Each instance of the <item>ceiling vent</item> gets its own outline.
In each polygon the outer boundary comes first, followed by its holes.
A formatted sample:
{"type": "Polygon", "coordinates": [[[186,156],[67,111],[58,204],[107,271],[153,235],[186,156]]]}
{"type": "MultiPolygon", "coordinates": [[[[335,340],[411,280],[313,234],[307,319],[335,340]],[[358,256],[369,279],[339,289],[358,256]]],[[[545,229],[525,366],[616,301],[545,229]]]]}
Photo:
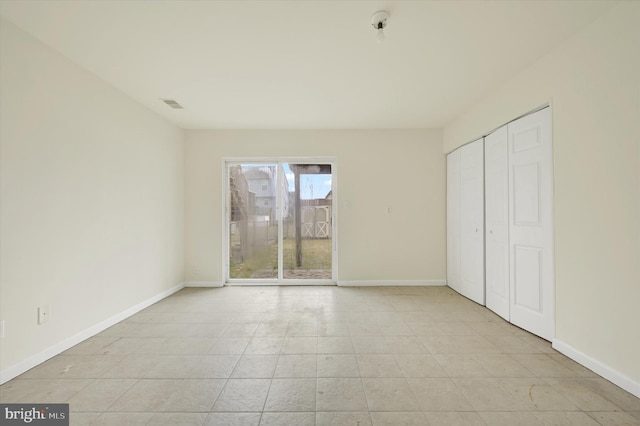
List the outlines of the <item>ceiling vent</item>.
{"type": "Polygon", "coordinates": [[[169,106],[174,109],[183,109],[183,108],[178,102],[173,99],[161,99],[161,101],[162,101],[169,106]]]}

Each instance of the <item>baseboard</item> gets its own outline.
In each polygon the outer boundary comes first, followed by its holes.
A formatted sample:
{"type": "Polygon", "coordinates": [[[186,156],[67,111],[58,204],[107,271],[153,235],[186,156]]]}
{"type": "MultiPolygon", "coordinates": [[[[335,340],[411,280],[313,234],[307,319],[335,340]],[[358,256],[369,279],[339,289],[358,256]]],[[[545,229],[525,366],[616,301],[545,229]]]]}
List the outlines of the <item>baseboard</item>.
{"type": "Polygon", "coordinates": [[[211,281],[189,281],[184,283],[185,288],[186,287],[204,287],[208,288],[211,287],[216,288],[225,286],[223,282],[211,281]]]}
{"type": "Polygon", "coordinates": [[[81,342],[97,334],[159,301],[184,288],[185,283],[181,283],[133,306],[107,319],[52,346],[20,362],[0,371],[0,385],[14,378],[36,366],[61,353],[81,342]]]}
{"type": "Polygon", "coordinates": [[[348,287],[367,286],[388,286],[392,287],[405,286],[446,286],[446,280],[338,280],[338,286],[348,287]]]}
{"type": "Polygon", "coordinates": [[[552,347],[563,354],[593,371],[599,375],[625,390],[640,398],[640,383],[630,378],[582,352],[565,343],[558,339],[554,339],[552,343],[552,347]]]}

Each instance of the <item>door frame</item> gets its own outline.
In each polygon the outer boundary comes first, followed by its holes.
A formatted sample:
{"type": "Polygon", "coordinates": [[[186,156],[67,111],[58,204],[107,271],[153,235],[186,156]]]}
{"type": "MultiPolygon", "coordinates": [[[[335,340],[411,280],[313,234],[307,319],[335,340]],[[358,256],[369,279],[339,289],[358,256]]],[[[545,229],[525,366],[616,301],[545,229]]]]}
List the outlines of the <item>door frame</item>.
{"type": "MultiPolygon", "coordinates": [[[[337,285],[338,279],[338,221],[337,210],[338,202],[337,161],[335,157],[222,157],[222,192],[222,226],[223,232],[222,245],[222,269],[224,273],[224,285],[337,285]],[[331,279],[283,279],[283,227],[278,225],[278,278],[272,279],[244,279],[230,278],[230,217],[229,166],[233,164],[275,164],[279,166],[283,164],[331,164],[331,191],[332,196],[331,209],[331,236],[332,242],[331,279]]],[[[278,200],[277,207],[279,221],[282,216],[283,203],[278,200]]],[[[282,188],[284,176],[278,172],[278,188],[282,188]]],[[[282,193],[277,190],[278,196],[282,193]]]]}

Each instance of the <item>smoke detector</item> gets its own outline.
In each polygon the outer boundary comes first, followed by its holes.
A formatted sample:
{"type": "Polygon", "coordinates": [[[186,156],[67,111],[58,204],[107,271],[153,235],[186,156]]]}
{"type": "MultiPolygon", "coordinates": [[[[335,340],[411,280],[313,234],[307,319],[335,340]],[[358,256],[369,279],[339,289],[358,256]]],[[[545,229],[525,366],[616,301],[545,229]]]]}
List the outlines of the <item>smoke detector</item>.
{"type": "Polygon", "coordinates": [[[376,39],[379,44],[383,42],[385,38],[384,29],[387,25],[387,21],[390,15],[388,11],[384,10],[380,10],[372,14],[371,19],[371,24],[377,32],[376,39]]]}

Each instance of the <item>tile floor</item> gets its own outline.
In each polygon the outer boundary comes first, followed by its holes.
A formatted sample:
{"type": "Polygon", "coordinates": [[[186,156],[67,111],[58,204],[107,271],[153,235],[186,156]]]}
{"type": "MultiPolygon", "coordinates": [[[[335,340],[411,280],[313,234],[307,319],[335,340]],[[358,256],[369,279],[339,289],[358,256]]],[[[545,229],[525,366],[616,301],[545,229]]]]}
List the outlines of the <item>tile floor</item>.
{"type": "Polygon", "coordinates": [[[69,402],[72,425],[276,425],[280,426],[331,425],[640,425],[640,400],[552,349],[549,343],[503,321],[500,317],[445,287],[379,288],[289,287],[256,286],[213,289],[185,289],[76,346],[0,387],[0,402],[69,402]]]}

